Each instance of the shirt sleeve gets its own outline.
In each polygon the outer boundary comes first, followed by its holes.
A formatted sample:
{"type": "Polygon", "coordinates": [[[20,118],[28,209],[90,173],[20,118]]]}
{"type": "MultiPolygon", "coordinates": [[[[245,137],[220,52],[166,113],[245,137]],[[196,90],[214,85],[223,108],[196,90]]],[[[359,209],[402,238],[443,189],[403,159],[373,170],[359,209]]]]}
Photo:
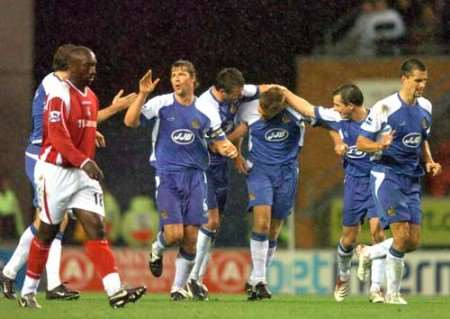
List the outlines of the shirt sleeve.
{"type": "Polygon", "coordinates": [[[369,114],[364,122],[361,126],[360,135],[361,135],[375,141],[380,131],[386,126],[387,122],[387,112],[388,114],[387,106],[383,105],[384,104],[376,103],[370,110],[369,114]]]}
{"type": "Polygon", "coordinates": [[[249,126],[260,118],[260,115],[258,111],[259,101],[260,100],[254,100],[249,102],[243,103],[240,106],[237,114],[235,118],[235,119],[236,124],[243,123],[247,123],[249,126]]]}
{"type": "Polygon", "coordinates": [[[141,110],[140,123],[143,126],[147,125],[153,118],[158,117],[159,111],[164,104],[164,100],[163,96],[157,96],[153,98],[152,98],[146,102],[143,106],[141,110]]]}
{"type": "Polygon", "coordinates": [[[48,137],[53,147],[68,161],[75,167],[81,167],[81,165],[89,159],[87,155],[84,154],[74,146],[69,132],[67,126],[66,119],[68,116],[65,102],[59,97],[53,97],[47,102],[48,114],[48,137]]]}
{"type": "Polygon", "coordinates": [[[337,131],[341,130],[341,124],[342,118],[338,112],[333,109],[319,106],[314,108],[315,115],[314,116],[315,118],[313,122],[314,126],[320,126],[337,131]]]}
{"type": "Polygon", "coordinates": [[[249,102],[256,99],[259,99],[260,91],[259,93],[259,88],[257,85],[249,84],[245,84],[242,91],[242,96],[241,101],[242,103],[249,102]]]}

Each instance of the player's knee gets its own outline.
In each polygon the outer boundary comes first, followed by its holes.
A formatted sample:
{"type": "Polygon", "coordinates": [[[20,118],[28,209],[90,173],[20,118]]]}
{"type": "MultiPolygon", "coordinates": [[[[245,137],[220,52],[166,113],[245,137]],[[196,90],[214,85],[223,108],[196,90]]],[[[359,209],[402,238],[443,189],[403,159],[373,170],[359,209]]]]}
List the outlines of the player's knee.
{"type": "Polygon", "coordinates": [[[270,229],[270,222],[267,220],[262,220],[255,223],[253,229],[254,227],[253,231],[261,234],[265,234],[269,235],[270,229]]]}
{"type": "Polygon", "coordinates": [[[164,236],[166,242],[169,246],[178,245],[183,241],[183,231],[181,230],[177,230],[175,231],[165,232],[164,236]]]}
{"type": "Polygon", "coordinates": [[[414,238],[415,239],[409,239],[406,244],[406,248],[405,251],[409,253],[414,251],[418,248],[420,244],[419,240],[414,238]]]}
{"type": "Polygon", "coordinates": [[[219,218],[213,217],[214,218],[209,218],[208,221],[207,226],[206,226],[208,230],[215,231],[217,231],[220,225],[220,220],[219,218]]]}
{"type": "Polygon", "coordinates": [[[50,245],[55,237],[59,229],[59,225],[51,225],[43,223],[41,223],[39,229],[38,228],[37,238],[42,242],[47,245],[50,245]]]}

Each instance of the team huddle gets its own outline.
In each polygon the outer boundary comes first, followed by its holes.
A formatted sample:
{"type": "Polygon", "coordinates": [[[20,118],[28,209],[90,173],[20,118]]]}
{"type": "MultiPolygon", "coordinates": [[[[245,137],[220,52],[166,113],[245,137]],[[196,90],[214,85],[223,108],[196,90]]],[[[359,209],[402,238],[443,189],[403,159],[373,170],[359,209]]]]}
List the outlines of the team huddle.
{"type": "Polygon", "coordinates": [[[270,299],[272,295],[267,285],[267,272],[277,248],[277,240],[285,220],[293,210],[299,174],[298,159],[302,147],[306,124],[328,129],[338,155],[342,156],[345,173],[342,235],[337,247],[338,273],[334,296],[339,303],[349,294],[351,262],[354,251],[358,257],[358,280],[371,282],[369,300],[375,303],[407,304],[399,292],[405,253],[415,250],[420,240],[421,208],[421,177],[425,172],[438,175],[442,167],[433,161],[428,140],[431,127],[431,103],[422,96],[428,77],[425,65],[417,59],[408,59],[401,67],[401,86],[398,92],[381,100],[368,110],[363,105],[363,94],[357,86],[347,83],[333,91],[333,108],[316,107],[281,85],[247,85],[241,72],[234,68],[225,68],[219,72],[213,85],[197,98],[194,94],[198,78],[194,65],[185,59],[172,63],[170,76],[173,92],[148,98],[158,85],[159,79],[153,79],[151,69],[139,80],[139,92],[123,96],[123,90],[118,93],[109,107],[100,109],[97,97],[89,87],[96,75],[96,57],[90,49],[82,46],[63,45],[56,51],[53,62],[54,72],[45,77],[35,94],[32,114],[33,128],[26,154],[26,172],[35,189],[34,205],[37,210],[36,220],[24,233],[14,254],[0,273],[0,280],[4,296],[16,300],[14,284],[17,273],[28,259],[26,276],[18,302],[21,307],[40,308],[36,295],[41,275],[46,267],[47,273],[46,299],[77,299],[81,294],[64,286],[59,277],[62,236],[70,217],[76,218],[83,227],[89,239],[85,244],[86,252],[101,279],[111,307],[118,308],[139,300],[146,292],[146,287],[123,288],[105,232],[103,194],[99,181],[103,178],[103,172],[94,161],[96,148],[105,146],[105,139],[97,130],[97,124],[126,109],[124,122],[127,127],[153,125],[150,163],[155,169],[156,191],[155,198],[160,218],[160,230],[151,246],[149,268],[154,277],[160,277],[164,269],[163,256],[168,248],[178,247],[170,298],[175,301],[187,299],[208,300],[208,289],[203,282],[227,198],[228,182],[228,162],[232,160],[237,171],[246,175],[248,194],[248,210],[252,215],[252,229],[250,243],[252,270],[245,287],[248,300],[270,299]],[[373,246],[356,245],[361,223],[368,218],[373,246]],[[248,159],[244,158],[241,151],[242,140],[248,135],[248,159]],[[389,227],[393,237],[386,239],[383,230],[389,227]]]}

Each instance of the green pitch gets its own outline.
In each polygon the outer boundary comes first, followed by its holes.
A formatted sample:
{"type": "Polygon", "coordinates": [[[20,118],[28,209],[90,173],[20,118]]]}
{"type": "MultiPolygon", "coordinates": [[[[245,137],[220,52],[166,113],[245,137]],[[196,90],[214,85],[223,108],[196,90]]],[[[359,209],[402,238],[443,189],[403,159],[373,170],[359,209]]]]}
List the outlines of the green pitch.
{"type": "Polygon", "coordinates": [[[332,297],[310,295],[302,296],[275,295],[273,299],[255,302],[246,301],[244,295],[213,295],[208,302],[187,301],[183,302],[172,302],[168,300],[168,295],[154,294],[145,295],[137,304],[129,304],[123,309],[114,310],[109,307],[105,295],[97,293],[83,293],[79,301],[46,301],[43,294],[39,294],[38,299],[43,308],[39,310],[23,309],[19,308],[17,302],[0,298],[0,319],[41,318],[45,319],[60,318],[64,319],[75,318],[122,318],[169,319],[234,318],[253,318],[257,319],[268,318],[272,319],[323,318],[376,318],[380,319],[421,318],[449,318],[450,310],[450,297],[406,297],[409,303],[405,306],[401,306],[378,304],[370,304],[365,297],[350,297],[342,303],[336,303],[332,297]]]}

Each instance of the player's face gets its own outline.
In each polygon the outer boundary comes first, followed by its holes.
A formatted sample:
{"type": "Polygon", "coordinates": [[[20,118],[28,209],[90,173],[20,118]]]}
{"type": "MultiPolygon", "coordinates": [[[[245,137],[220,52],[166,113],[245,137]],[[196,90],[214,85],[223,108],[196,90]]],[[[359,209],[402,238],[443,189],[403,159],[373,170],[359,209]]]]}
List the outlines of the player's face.
{"type": "Polygon", "coordinates": [[[402,88],[416,98],[421,97],[423,94],[427,84],[428,76],[427,71],[413,70],[410,75],[404,76],[401,77],[402,88]]]}
{"type": "Polygon", "coordinates": [[[342,99],[341,95],[336,95],[334,96],[333,97],[333,106],[334,110],[338,112],[341,116],[342,118],[346,119],[351,117],[351,114],[353,110],[353,108],[352,104],[345,104],[342,100],[342,99]]]}
{"type": "Polygon", "coordinates": [[[223,93],[223,100],[226,102],[231,103],[235,102],[241,98],[242,97],[242,93],[243,87],[237,86],[238,87],[234,87],[228,92],[221,90],[223,93]]]}
{"type": "Polygon", "coordinates": [[[176,95],[183,97],[193,94],[195,85],[195,78],[191,76],[189,72],[183,67],[175,67],[177,68],[172,68],[171,73],[171,81],[172,87],[176,95]]]}
{"type": "Polygon", "coordinates": [[[80,55],[80,58],[75,61],[73,65],[70,69],[71,73],[77,80],[81,84],[85,86],[90,85],[94,81],[96,74],[96,68],[97,62],[95,54],[93,52],[89,52],[89,54],[80,55]]]}

